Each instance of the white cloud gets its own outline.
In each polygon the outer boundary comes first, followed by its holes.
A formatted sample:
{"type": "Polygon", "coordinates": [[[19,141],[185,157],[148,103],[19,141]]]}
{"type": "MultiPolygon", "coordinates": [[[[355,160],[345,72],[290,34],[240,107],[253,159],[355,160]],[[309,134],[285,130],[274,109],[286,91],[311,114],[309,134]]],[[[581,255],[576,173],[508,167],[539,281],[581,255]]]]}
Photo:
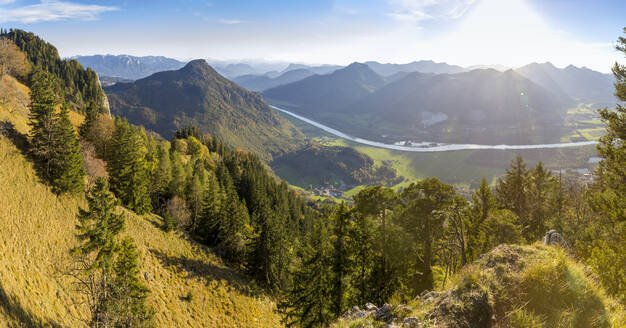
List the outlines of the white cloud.
{"type": "MultiPolygon", "coordinates": [[[[0,22],[10,22],[33,23],[45,21],[55,21],[71,19],[88,20],[93,20],[97,19],[99,15],[105,12],[118,10],[117,8],[108,6],[82,4],[70,2],[57,1],[41,1],[41,3],[12,8],[0,8],[0,22]]],[[[0,0],[0,4],[6,4],[12,1],[4,1],[0,0]]]]}
{"type": "Polygon", "coordinates": [[[387,0],[391,10],[387,15],[394,19],[402,21],[417,22],[434,19],[457,19],[463,16],[471,7],[475,0],[387,0]]]}
{"type": "Polygon", "coordinates": [[[243,23],[243,21],[234,19],[219,19],[218,22],[224,24],[231,25],[243,23]]]}

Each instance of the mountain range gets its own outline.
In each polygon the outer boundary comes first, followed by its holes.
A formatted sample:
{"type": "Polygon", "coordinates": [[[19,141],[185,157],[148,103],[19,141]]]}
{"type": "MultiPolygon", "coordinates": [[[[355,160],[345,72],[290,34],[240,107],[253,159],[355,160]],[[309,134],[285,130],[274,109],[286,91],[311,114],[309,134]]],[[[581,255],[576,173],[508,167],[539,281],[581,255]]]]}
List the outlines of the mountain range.
{"type": "Polygon", "coordinates": [[[83,66],[91,68],[101,76],[116,77],[134,80],[146,77],[157,72],[169,70],[174,70],[183,67],[185,63],[174,59],[161,56],[149,56],[139,57],[127,55],[94,55],[90,56],[75,56],[73,58],[79,61],[83,66]]]}
{"type": "Polygon", "coordinates": [[[229,146],[242,148],[256,153],[264,159],[268,159],[275,155],[295,149],[304,142],[304,136],[289,122],[281,117],[265,103],[259,94],[246,90],[220,75],[204,60],[193,60],[179,70],[161,72],[131,83],[118,83],[105,89],[110,101],[112,114],[128,118],[131,123],[145,126],[167,138],[171,137],[177,129],[187,126],[197,126],[202,132],[206,132],[219,138],[229,146]]]}
{"type": "MultiPolygon", "coordinates": [[[[269,102],[349,133],[360,136],[377,137],[384,135],[393,135],[399,137],[417,137],[431,141],[462,142],[489,142],[493,136],[487,130],[497,133],[506,133],[511,126],[517,129],[530,129],[545,128],[562,123],[567,108],[576,107],[578,101],[569,96],[577,91],[573,88],[569,88],[570,93],[556,93],[559,89],[545,87],[512,69],[502,72],[492,69],[479,69],[451,74],[443,74],[412,72],[398,72],[386,78],[378,74],[367,64],[353,63],[347,67],[326,75],[315,75],[293,83],[266,90],[262,94],[269,102]]],[[[502,139],[513,142],[531,141],[531,136],[527,135],[521,139],[502,139]]],[[[579,73],[596,75],[601,74],[581,68],[579,73]]],[[[601,94],[601,88],[597,86],[595,93],[601,94]]],[[[564,83],[569,80],[564,78],[557,81],[564,83]]],[[[565,74],[566,69],[555,71],[565,74]]]]}

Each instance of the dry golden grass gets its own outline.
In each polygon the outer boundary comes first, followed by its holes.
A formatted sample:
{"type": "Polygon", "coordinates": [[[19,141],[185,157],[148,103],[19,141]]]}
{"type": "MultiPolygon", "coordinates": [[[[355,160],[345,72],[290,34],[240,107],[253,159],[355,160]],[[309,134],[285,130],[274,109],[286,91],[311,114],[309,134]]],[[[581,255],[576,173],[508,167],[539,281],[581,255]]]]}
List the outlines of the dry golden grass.
{"type": "MultiPolygon", "coordinates": [[[[55,196],[46,185],[39,182],[32,165],[10,139],[0,134],[0,327],[38,327],[43,326],[80,327],[85,325],[79,320],[85,316],[85,308],[75,304],[79,296],[73,291],[71,278],[60,273],[69,265],[69,249],[77,244],[74,236],[77,208],[85,205],[86,201],[68,196],[55,196]]],[[[134,239],[140,253],[140,271],[150,275],[146,282],[151,291],[148,301],[156,311],[156,321],[159,327],[280,327],[280,318],[274,311],[275,305],[271,298],[251,289],[249,282],[245,277],[224,265],[207,249],[179,233],[165,233],[159,227],[161,218],[148,216],[142,217],[127,211],[124,235],[130,236],[134,239]]],[[[20,133],[26,132],[26,117],[6,111],[6,106],[0,106],[0,121],[11,121],[20,133]]]]}

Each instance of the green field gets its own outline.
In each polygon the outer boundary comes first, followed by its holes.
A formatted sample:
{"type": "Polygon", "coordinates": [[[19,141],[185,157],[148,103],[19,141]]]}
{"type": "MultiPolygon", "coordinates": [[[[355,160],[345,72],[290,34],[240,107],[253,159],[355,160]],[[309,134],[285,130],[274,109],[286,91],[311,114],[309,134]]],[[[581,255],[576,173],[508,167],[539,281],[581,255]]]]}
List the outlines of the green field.
{"type": "MultiPolygon", "coordinates": [[[[353,147],[368,155],[378,163],[384,160],[391,160],[398,174],[408,179],[395,187],[400,187],[413,181],[427,177],[435,176],[448,183],[453,184],[458,187],[475,188],[482,178],[486,178],[489,182],[494,183],[497,177],[503,175],[511,160],[520,154],[530,166],[534,166],[538,161],[542,161],[550,169],[563,169],[592,168],[587,162],[589,157],[597,156],[595,145],[556,149],[514,150],[466,150],[431,153],[420,153],[397,151],[363,145],[336,137],[318,128],[296,119],[287,115],[283,115],[299,128],[308,137],[328,145],[339,145],[353,147]]],[[[582,129],[576,130],[576,135],[581,136],[588,140],[593,140],[600,136],[604,130],[600,127],[589,127],[582,129]]],[[[586,116],[592,114],[591,109],[584,107],[575,109],[586,116]]],[[[346,192],[343,196],[349,198],[358,191],[358,187],[346,192]]],[[[290,177],[284,177],[288,182],[290,177]]]]}

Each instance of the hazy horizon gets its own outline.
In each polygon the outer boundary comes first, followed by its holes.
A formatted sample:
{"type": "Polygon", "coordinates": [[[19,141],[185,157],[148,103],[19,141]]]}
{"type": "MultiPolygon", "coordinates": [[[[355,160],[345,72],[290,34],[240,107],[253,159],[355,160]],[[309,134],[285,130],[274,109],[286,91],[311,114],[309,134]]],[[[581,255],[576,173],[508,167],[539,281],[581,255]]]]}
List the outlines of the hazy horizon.
{"type": "Polygon", "coordinates": [[[614,47],[616,34],[621,32],[620,13],[626,12],[626,4],[622,1],[597,1],[592,4],[587,1],[491,0],[379,0],[357,1],[353,0],[289,1],[196,1],[192,0],[156,1],[148,8],[140,3],[116,0],[97,1],[87,0],[49,1],[0,0],[0,27],[19,28],[34,32],[56,46],[63,57],[99,54],[127,54],[135,56],[162,56],[184,60],[202,58],[217,61],[245,62],[249,61],[346,65],[353,62],[377,61],[383,63],[405,63],[422,60],[430,60],[466,67],[478,65],[502,65],[514,68],[534,62],[550,62],[561,68],[571,64],[607,73],[619,56],[614,47]]]}

